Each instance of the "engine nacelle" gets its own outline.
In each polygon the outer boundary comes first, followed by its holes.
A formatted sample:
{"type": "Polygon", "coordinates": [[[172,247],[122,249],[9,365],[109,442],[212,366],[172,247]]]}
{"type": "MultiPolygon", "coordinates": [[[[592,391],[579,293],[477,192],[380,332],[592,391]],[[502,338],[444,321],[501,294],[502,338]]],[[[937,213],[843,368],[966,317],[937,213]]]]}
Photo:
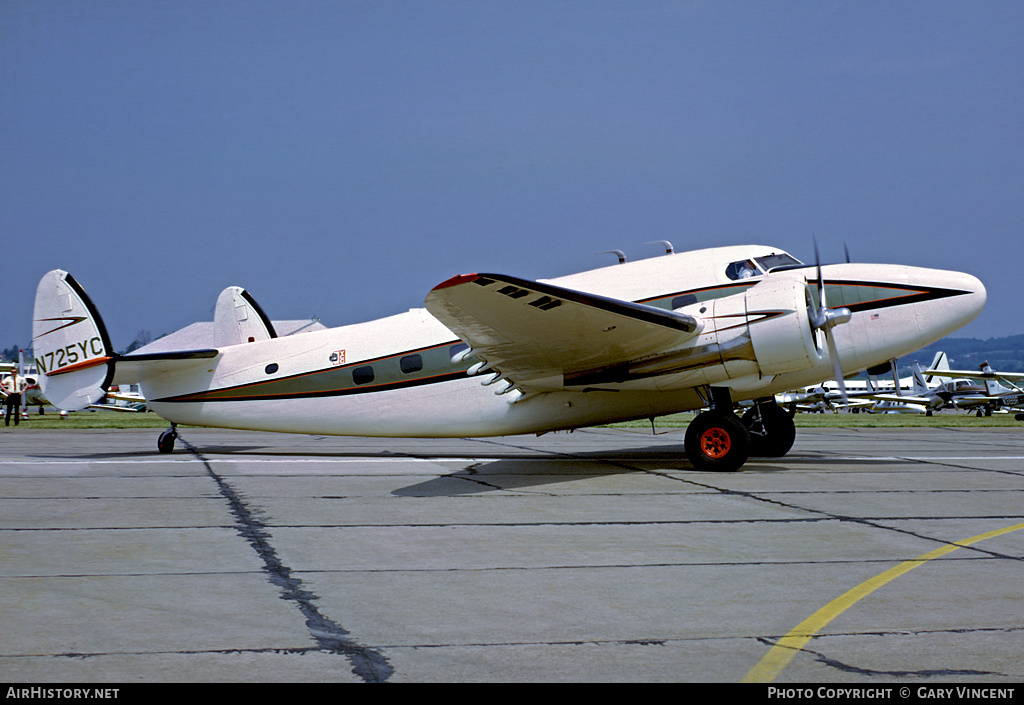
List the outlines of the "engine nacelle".
{"type": "Polygon", "coordinates": [[[795,372],[818,365],[823,360],[809,318],[809,304],[806,285],[802,279],[771,276],[743,294],[750,338],[753,346],[757,364],[764,376],[795,372]]]}

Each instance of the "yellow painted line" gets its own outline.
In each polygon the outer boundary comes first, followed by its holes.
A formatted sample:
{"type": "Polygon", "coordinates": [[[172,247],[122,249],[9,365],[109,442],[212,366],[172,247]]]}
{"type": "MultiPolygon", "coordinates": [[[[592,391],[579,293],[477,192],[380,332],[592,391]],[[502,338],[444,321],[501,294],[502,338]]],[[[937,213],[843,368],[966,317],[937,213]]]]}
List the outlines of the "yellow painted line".
{"type": "Polygon", "coordinates": [[[959,549],[987,539],[1024,529],[1024,522],[985,533],[941,547],[891,568],[855,587],[833,600],[804,620],[777,642],[768,652],[744,677],[741,682],[752,683],[765,683],[773,681],[778,675],[811,639],[829,623],[860,600],[891,581],[921,565],[959,549]]]}

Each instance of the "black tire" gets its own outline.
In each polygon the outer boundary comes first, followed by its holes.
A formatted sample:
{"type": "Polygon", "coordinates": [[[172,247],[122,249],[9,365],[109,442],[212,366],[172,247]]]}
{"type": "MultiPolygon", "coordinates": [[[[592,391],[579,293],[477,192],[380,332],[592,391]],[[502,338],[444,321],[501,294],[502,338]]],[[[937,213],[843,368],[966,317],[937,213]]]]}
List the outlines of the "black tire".
{"type": "Polygon", "coordinates": [[[687,458],[698,471],[729,472],[738,470],[748,459],[750,447],[750,437],[746,428],[736,416],[731,413],[708,411],[700,414],[690,423],[685,433],[684,448],[687,458]]]}
{"type": "Polygon", "coordinates": [[[759,457],[784,457],[793,446],[796,436],[796,428],[793,418],[783,409],[775,403],[764,403],[747,411],[742,418],[742,422],[750,434],[750,456],[759,457]],[[760,421],[757,413],[760,409],[760,421]]]}
{"type": "Polygon", "coordinates": [[[158,439],[157,447],[160,453],[167,454],[173,452],[175,441],[177,437],[176,429],[170,428],[161,433],[158,439]]]}

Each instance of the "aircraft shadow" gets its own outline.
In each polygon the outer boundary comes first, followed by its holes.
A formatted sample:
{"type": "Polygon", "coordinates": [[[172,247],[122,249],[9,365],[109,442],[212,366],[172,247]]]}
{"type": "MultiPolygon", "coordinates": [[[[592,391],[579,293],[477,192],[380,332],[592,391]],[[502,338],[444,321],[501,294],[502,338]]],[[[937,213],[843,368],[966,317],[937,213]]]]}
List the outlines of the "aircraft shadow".
{"type": "MultiPolygon", "coordinates": [[[[474,461],[471,465],[392,491],[392,495],[406,497],[458,496],[503,491],[522,491],[586,479],[626,474],[678,474],[680,480],[706,479],[712,484],[715,476],[729,476],[733,473],[708,473],[695,470],[683,454],[681,444],[675,452],[663,445],[608,449],[570,454],[517,449],[502,450],[497,446],[454,452],[449,448],[432,452],[400,453],[389,450],[370,451],[358,448],[348,451],[337,448],[278,448],[257,444],[195,445],[200,456],[234,456],[242,463],[252,457],[345,459],[359,458],[403,460],[474,461]]],[[[791,455],[784,458],[751,458],[738,473],[743,474],[781,473],[804,466],[830,463],[829,457],[791,455]]],[[[75,455],[78,460],[110,460],[148,457],[169,459],[195,457],[189,450],[179,447],[171,455],[162,455],[155,451],[116,451],[75,455]]],[[[906,464],[897,458],[843,458],[843,466],[906,464]]],[[[67,460],[69,455],[39,453],[31,457],[59,460],[67,460]]]]}

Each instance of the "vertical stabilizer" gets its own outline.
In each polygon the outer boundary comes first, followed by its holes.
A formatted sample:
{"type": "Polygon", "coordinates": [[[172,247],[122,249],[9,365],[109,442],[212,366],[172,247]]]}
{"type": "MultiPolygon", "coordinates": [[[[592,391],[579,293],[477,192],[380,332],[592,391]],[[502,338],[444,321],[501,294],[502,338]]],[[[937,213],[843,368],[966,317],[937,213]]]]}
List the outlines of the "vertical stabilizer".
{"type": "MultiPolygon", "coordinates": [[[[990,396],[995,396],[1008,391],[994,378],[985,380],[986,393],[990,396]]],[[[988,375],[996,376],[994,371],[987,361],[986,361],[980,365],[981,372],[988,375]]]]}
{"type": "MultiPolygon", "coordinates": [[[[939,351],[935,356],[929,370],[933,370],[946,371],[950,370],[948,358],[945,352],[939,351]]],[[[931,386],[945,384],[953,380],[948,377],[944,377],[936,375],[929,375],[926,379],[926,383],[931,386]]]]}
{"type": "Polygon", "coordinates": [[[249,293],[240,287],[227,287],[219,296],[215,307],[214,324],[214,347],[223,347],[250,342],[255,342],[277,337],[273,324],[249,293]]]}
{"type": "Polygon", "coordinates": [[[912,393],[917,396],[927,395],[930,390],[926,381],[922,370],[919,363],[915,362],[912,367],[912,378],[913,382],[912,393]]]}
{"type": "Polygon", "coordinates": [[[112,378],[114,369],[110,340],[104,325],[91,301],[76,280],[68,273],[61,270],[53,270],[42,277],[37,289],[33,320],[33,345],[41,391],[48,401],[59,409],[74,410],[83,408],[98,401],[104,396],[112,378]]]}

